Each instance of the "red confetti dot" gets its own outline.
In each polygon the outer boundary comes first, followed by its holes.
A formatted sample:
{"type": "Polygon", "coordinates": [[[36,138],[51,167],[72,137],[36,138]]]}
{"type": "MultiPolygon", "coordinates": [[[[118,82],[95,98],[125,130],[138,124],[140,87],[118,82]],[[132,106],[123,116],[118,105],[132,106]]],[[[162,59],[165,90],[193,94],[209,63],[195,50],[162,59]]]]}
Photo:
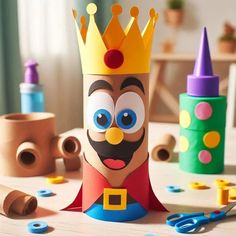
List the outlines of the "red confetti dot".
{"type": "Polygon", "coordinates": [[[124,57],[121,51],[120,51],[116,49],[110,49],[112,50],[109,50],[105,53],[104,57],[104,61],[107,66],[112,69],[114,69],[118,68],[122,65],[124,61],[124,57]]]}

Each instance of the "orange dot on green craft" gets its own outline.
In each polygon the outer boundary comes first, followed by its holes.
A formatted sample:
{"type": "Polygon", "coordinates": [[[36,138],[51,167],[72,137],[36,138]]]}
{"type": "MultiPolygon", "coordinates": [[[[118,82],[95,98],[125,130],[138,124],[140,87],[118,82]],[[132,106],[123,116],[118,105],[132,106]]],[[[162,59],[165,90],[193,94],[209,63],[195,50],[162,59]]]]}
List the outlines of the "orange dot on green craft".
{"type": "Polygon", "coordinates": [[[189,143],[188,139],[184,136],[180,136],[180,152],[186,152],[189,148],[189,143]]]}
{"type": "Polygon", "coordinates": [[[195,108],[195,116],[200,120],[205,120],[209,119],[212,115],[212,109],[211,105],[207,102],[201,102],[197,104],[195,108]]]}
{"type": "Polygon", "coordinates": [[[179,120],[180,118],[180,123],[181,127],[186,128],[188,128],[190,126],[191,122],[191,118],[189,112],[185,110],[183,110],[180,112],[180,116],[179,120]]]}
{"type": "Polygon", "coordinates": [[[212,160],[212,156],[210,152],[206,150],[203,150],[199,152],[198,157],[200,162],[204,164],[207,164],[211,162],[212,160]]]}
{"type": "Polygon", "coordinates": [[[203,140],[205,146],[209,148],[214,148],[218,146],[220,141],[220,134],[216,131],[211,131],[209,132],[208,132],[204,135],[203,140]]]}

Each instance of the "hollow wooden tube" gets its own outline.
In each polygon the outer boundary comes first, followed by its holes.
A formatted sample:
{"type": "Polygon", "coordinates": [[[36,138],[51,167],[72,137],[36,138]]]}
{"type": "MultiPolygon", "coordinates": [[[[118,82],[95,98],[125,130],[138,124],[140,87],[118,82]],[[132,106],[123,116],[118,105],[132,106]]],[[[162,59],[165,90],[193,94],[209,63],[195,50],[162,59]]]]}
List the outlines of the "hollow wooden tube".
{"type": "Polygon", "coordinates": [[[0,185],[0,213],[6,216],[10,216],[12,214],[16,214],[22,216],[27,215],[35,211],[37,207],[37,200],[35,197],[28,194],[11,188],[3,185],[0,185]]]}
{"type": "Polygon", "coordinates": [[[159,161],[170,162],[173,156],[173,151],[176,144],[176,141],[174,136],[170,134],[165,134],[159,139],[157,144],[153,149],[151,155],[153,160],[159,161]]]}

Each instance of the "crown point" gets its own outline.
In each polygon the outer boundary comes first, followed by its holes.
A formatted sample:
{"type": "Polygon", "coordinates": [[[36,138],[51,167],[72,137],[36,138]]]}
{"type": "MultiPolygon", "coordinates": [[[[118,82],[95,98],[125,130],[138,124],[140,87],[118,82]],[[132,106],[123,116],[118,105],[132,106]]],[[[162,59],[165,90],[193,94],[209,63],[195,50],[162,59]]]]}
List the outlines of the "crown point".
{"type": "Polygon", "coordinates": [[[154,18],[156,15],[155,9],[153,8],[151,9],[150,10],[149,14],[151,18],[154,18]]]}
{"type": "Polygon", "coordinates": [[[122,13],[122,7],[118,4],[114,4],[112,7],[112,14],[114,15],[118,15],[122,13]]]}
{"type": "Polygon", "coordinates": [[[88,4],[86,9],[88,14],[90,15],[94,15],[97,11],[97,7],[96,4],[92,3],[90,3],[88,4]]]}
{"type": "Polygon", "coordinates": [[[139,11],[138,7],[135,6],[131,8],[130,12],[131,16],[136,18],[138,16],[139,12],[139,11]]]}
{"type": "Polygon", "coordinates": [[[86,23],[86,17],[85,16],[81,16],[80,19],[80,21],[81,25],[85,25],[86,23]]]}
{"type": "Polygon", "coordinates": [[[120,67],[123,63],[124,62],[124,58],[123,53],[119,50],[115,49],[111,49],[107,51],[104,56],[104,62],[108,67],[112,69],[116,69],[120,67]]]}
{"type": "Polygon", "coordinates": [[[74,9],[72,9],[72,13],[75,20],[77,16],[77,11],[74,9]]]}

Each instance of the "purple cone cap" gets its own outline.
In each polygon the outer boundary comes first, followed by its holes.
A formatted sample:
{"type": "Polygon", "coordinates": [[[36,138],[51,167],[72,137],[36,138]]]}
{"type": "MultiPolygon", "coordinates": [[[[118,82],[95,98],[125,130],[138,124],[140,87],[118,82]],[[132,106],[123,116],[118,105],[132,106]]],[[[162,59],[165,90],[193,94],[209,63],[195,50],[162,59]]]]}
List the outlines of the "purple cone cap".
{"type": "Polygon", "coordinates": [[[206,27],[204,27],[202,34],[200,45],[197,58],[195,64],[194,71],[192,75],[188,75],[187,82],[187,94],[191,96],[206,97],[210,97],[219,96],[219,77],[213,74],[212,65],[209,47],[206,27]]]}
{"type": "Polygon", "coordinates": [[[39,83],[39,79],[38,74],[36,67],[38,66],[38,63],[35,61],[31,59],[29,60],[25,63],[25,69],[26,67],[25,71],[24,82],[27,83],[33,84],[37,84],[39,83]]]}

